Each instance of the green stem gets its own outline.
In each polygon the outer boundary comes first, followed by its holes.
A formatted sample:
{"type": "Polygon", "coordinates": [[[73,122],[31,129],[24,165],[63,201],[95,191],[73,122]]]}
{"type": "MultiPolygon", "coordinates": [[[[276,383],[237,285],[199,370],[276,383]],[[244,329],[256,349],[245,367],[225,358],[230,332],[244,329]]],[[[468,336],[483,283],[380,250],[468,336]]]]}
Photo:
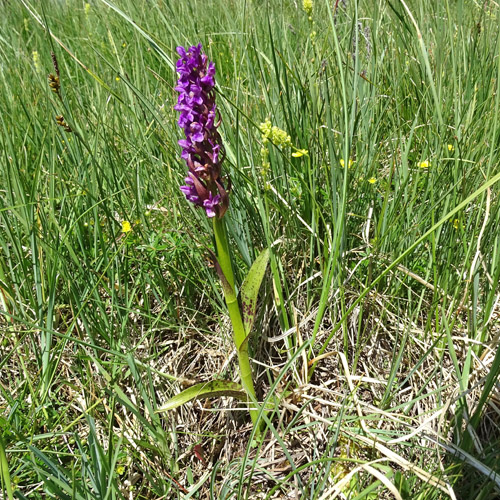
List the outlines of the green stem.
{"type": "MultiPolygon", "coordinates": [[[[228,285],[223,286],[224,294],[233,330],[233,337],[237,350],[240,373],[242,385],[251,399],[256,400],[256,396],[253,382],[252,371],[248,351],[248,341],[236,295],[234,276],[231,261],[227,236],[225,225],[223,220],[214,216],[213,223],[218,261],[228,285]]],[[[252,401],[249,401],[251,418],[254,425],[256,424],[259,411],[255,406],[252,401]]]]}

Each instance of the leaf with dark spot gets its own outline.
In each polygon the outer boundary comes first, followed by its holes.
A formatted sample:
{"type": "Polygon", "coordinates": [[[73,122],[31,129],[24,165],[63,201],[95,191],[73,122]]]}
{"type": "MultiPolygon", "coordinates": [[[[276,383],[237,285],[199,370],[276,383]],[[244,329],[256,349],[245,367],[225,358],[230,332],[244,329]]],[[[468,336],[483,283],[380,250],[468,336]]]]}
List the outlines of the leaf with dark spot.
{"type": "Polygon", "coordinates": [[[269,259],[269,249],[265,249],[256,259],[252,265],[242,285],[240,293],[243,320],[246,336],[248,337],[251,331],[256,315],[257,297],[267,266],[269,259]]]}

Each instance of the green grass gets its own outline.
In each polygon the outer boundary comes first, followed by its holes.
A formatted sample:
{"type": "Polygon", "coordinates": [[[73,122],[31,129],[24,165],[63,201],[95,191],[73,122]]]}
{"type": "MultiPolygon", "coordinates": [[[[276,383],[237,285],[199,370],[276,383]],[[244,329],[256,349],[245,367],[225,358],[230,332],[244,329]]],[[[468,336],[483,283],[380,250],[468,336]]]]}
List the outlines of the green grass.
{"type": "Polygon", "coordinates": [[[499,7],[495,2],[398,0],[361,1],[316,0],[311,20],[295,0],[118,1],[22,2],[0,5],[0,490],[5,498],[119,499],[124,498],[282,498],[293,490],[303,499],[421,498],[491,499],[500,494],[499,468],[500,280],[500,68],[499,7]],[[226,157],[223,167],[233,184],[226,222],[235,253],[236,280],[240,283],[260,250],[272,247],[270,269],[261,292],[257,324],[251,343],[259,399],[275,402],[274,411],[262,416],[269,427],[265,441],[253,443],[248,415],[231,399],[197,402],[163,415],[155,410],[192,381],[236,378],[237,371],[222,291],[208,257],[213,245],[210,220],[186,202],[179,189],[185,170],[177,141],[175,46],[200,43],[216,65],[218,99],[226,157]],[[309,153],[296,159],[291,148],[269,144],[269,168],[263,170],[259,124],[267,119],[291,136],[292,145],[309,153]],[[46,75],[55,73],[51,52],[56,55],[60,72],[61,94],[50,91],[46,75]],[[61,114],[72,132],[55,123],[61,114]],[[122,233],[124,220],[131,221],[132,232],[122,233]],[[206,464],[196,454],[202,448],[206,464]]]}

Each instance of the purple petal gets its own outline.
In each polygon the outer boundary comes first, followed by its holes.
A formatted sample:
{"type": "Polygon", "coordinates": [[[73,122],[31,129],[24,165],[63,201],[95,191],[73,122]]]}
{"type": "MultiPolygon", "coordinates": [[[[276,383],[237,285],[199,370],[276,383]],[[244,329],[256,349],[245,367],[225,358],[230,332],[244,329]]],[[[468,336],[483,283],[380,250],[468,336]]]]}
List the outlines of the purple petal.
{"type": "Polygon", "coordinates": [[[219,203],[220,203],[221,199],[220,195],[213,196],[212,193],[209,193],[209,198],[203,201],[203,207],[205,208],[207,216],[212,217],[216,216],[216,213],[215,208],[218,207],[219,203]]]}
{"type": "Polygon", "coordinates": [[[194,122],[190,124],[189,128],[191,133],[190,135],[193,142],[203,142],[204,138],[204,131],[203,126],[199,123],[194,122]]]}
{"type": "Polygon", "coordinates": [[[216,144],[212,149],[211,157],[212,161],[213,164],[217,164],[219,161],[219,157],[220,145],[216,144]]]}
{"type": "Polygon", "coordinates": [[[216,115],[216,105],[214,104],[211,110],[208,112],[205,126],[208,129],[214,128],[213,127],[216,115]]]}
{"type": "Polygon", "coordinates": [[[215,64],[212,62],[210,62],[207,69],[205,76],[203,76],[200,80],[202,84],[211,88],[215,85],[215,79],[214,81],[215,73],[215,64]]]}

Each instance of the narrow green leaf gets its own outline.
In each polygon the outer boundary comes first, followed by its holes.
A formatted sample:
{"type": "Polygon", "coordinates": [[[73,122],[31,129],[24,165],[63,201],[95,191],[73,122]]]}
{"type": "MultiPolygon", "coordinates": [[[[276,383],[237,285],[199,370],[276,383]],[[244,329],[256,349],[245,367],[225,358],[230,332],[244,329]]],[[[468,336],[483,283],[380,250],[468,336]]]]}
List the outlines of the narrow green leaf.
{"type": "Polygon", "coordinates": [[[168,399],[167,403],[157,410],[157,413],[171,410],[188,402],[197,399],[203,399],[221,396],[228,396],[237,398],[243,401],[247,401],[247,397],[241,385],[234,382],[228,381],[220,381],[216,380],[210,382],[197,384],[183,391],[169,400],[168,399]]]}
{"type": "Polygon", "coordinates": [[[144,29],[135,21],[128,15],[124,11],[120,9],[111,2],[107,0],[100,0],[107,6],[118,14],[124,19],[146,39],[150,44],[153,49],[169,67],[169,68],[173,70],[175,66],[172,60],[163,50],[156,42],[153,38],[153,36],[144,29]]]}
{"type": "Polygon", "coordinates": [[[8,463],[5,451],[5,447],[1,435],[0,436],[0,483],[5,490],[9,500],[14,499],[12,490],[8,463]]]}
{"type": "Polygon", "coordinates": [[[269,249],[266,249],[261,252],[252,265],[242,285],[240,293],[244,327],[247,338],[251,331],[255,318],[258,293],[265,273],[269,259],[269,249]]]}

